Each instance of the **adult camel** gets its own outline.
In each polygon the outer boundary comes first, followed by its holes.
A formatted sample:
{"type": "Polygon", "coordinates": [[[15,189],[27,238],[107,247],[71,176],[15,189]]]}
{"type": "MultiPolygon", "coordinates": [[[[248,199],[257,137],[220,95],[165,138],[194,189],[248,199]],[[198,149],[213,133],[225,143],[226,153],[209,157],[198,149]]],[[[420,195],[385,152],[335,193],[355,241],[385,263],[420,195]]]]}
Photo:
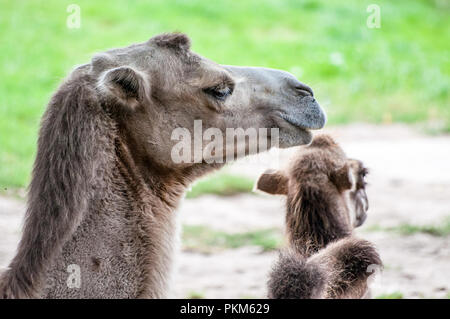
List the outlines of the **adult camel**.
{"type": "Polygon", "coordinates": [[[228,128],[278,128],[280,148],[309,143],[312,137],[309,130],[323,128],[326,116],[315,100],[311,89],[286,72],[263,68],[222,66],[191,52],[189,38],[180,33],[158,35],[145,42],[96,54],[89,63],[76,68],[61,85],[52,98],[42,119],[37,153],[29,189],[28,204],[22,237],[15,256],[0,278],[0,297],[9,298],[161,298],[167,295],[172,264],[173,247],[176,240],[175,210],[188,185],[197,178],[223,165],[220,161],[197,160],[180,162],[173,160],[172,149],[176,142],[171,137],[175,129],[184,128],[193,133],[195,120],[201,120],[204,128],[216,128],[223,132],[228,128]]]}

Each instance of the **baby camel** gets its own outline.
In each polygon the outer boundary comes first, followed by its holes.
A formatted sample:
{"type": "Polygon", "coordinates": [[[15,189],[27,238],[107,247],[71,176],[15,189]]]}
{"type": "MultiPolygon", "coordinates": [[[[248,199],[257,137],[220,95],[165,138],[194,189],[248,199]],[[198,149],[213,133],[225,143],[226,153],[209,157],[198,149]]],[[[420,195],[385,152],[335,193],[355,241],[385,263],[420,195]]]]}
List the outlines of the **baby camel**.
{"type": "Polygon", "coordinates": [[[372,244],[368,241],[356,238],[352,234],[353,229],[363,224],[368,208],[368,203],[364,180],[367,170],[360,161],[347,158],[343,151],[329,135],[320,135],[315,137],[312,143],[296,155],[289,168],[285,171],[269,170],[262,174],[257,183],[256,188],[267,193],[287,196],[287,204],[286,225],[288,241],[288,247],[281,252],[280,256],[269,277],[268,286],[269,298],[361,298],[366,296],[368,291],[367,280],[371,273],[368,270],[369,265],[381,265],[380,257],[372,244]]]}

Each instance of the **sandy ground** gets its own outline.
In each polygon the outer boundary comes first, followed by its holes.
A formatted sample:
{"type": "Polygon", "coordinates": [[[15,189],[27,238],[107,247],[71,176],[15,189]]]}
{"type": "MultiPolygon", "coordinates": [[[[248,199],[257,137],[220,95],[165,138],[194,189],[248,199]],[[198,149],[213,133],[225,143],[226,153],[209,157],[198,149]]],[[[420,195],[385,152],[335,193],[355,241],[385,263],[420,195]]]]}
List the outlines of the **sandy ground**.
{"type": "MultiPolygon", "coordinates": [[[[437,298],[448,297],[450,293],[450,236],[433,236],[422,233],[407,236],[385,231],[370,231],[371,226],[394,227],[404,223],[419,225],[438,225],[450,216],[450,136],[425,136],[403,125],[383,126],[374,126],[363,124],[328,129],[350,156],[363,160],[370,169],[368,192],[370,203],[369,217],[365,225],[357,231],[359,236],[375,242],[386,268],[376,278],[371,287],[373,296],[401,292],[405,298],[437,298]]],[[[266,297],[265,284],[268,272],[277,255],[277,252],[262,252],[259,247],[246,247],[224,250],[208,254],[186,251],[178,254],[174,285],[174,296],[182,298],[196,294],[208,298],[231,298],[266,297]]],[[[230,232],[239,232],[269,228],[283,228],[284,213],[283,198],[251,194],[230,197],[205,196],[195,199],[184,200],[178,211],[180,222],[189,225],[202,225],[218,230],[230,232]]],[[[19,237],[24,208],[24,201],[0,196],[0,267],[5,266],[14,253],[19,237]]],[[[224,169],[231,172],[255,177],[268,167],[282,166],[295,150],[291,149],[275,153],[258,155],[255,160],[242,161],[224,169]]]]}

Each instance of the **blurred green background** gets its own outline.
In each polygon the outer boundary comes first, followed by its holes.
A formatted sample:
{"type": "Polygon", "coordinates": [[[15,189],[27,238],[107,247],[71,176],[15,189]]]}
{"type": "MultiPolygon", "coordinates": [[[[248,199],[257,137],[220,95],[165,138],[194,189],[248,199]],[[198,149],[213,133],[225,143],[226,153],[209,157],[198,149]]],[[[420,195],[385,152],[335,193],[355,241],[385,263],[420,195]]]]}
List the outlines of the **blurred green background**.
{"type": "MultiPolygon", "coordinates": [[[[450,132],[450,105],[449,101],[450,71],[450,1],[415,0],[375,1],[381,7],[381,29],[370,29],[366,26],[367,6],[374,2],[357,0],[341,1],[277,1],[273,0],[209,1],[68,1],[54,0],[36,1],[2,0],[0,6],[0,183],[2,189],[23,187],[28,183],[36,145],[39,120],[52,93],[74,65],[88,62],[94,52],[144,41],[160,32],[179,31],[186,33],[191,37],[194,51],[219,63],[228,64],[262,66],[287,70],[314,88],[317,98],[326,109],[330,124],[342,124],[358,121],[381,123],[402,122],[423,124],[441,132],[450,132]],[[66,28],[68,4],[77,3],[81,9],[81,29],[66,28]]],[[[242,185],[242,181],[228,181],[218,187],[232,188],[232,184],[242,185]]]]}

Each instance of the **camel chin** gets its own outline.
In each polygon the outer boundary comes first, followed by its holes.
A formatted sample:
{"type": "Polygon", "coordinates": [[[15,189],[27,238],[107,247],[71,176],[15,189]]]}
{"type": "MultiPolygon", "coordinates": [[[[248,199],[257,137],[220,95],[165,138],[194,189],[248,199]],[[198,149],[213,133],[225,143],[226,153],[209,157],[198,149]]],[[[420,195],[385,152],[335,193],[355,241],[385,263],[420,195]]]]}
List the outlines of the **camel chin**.
{"type": "Polygon", "coordinates": [[[286,127],[280,127],[279,146],[281,148],[286,148],[303,145],[310,144],[313,138],[313,135],[310,130],[294,126],[294,125],[287,123],[286,127]]]}

